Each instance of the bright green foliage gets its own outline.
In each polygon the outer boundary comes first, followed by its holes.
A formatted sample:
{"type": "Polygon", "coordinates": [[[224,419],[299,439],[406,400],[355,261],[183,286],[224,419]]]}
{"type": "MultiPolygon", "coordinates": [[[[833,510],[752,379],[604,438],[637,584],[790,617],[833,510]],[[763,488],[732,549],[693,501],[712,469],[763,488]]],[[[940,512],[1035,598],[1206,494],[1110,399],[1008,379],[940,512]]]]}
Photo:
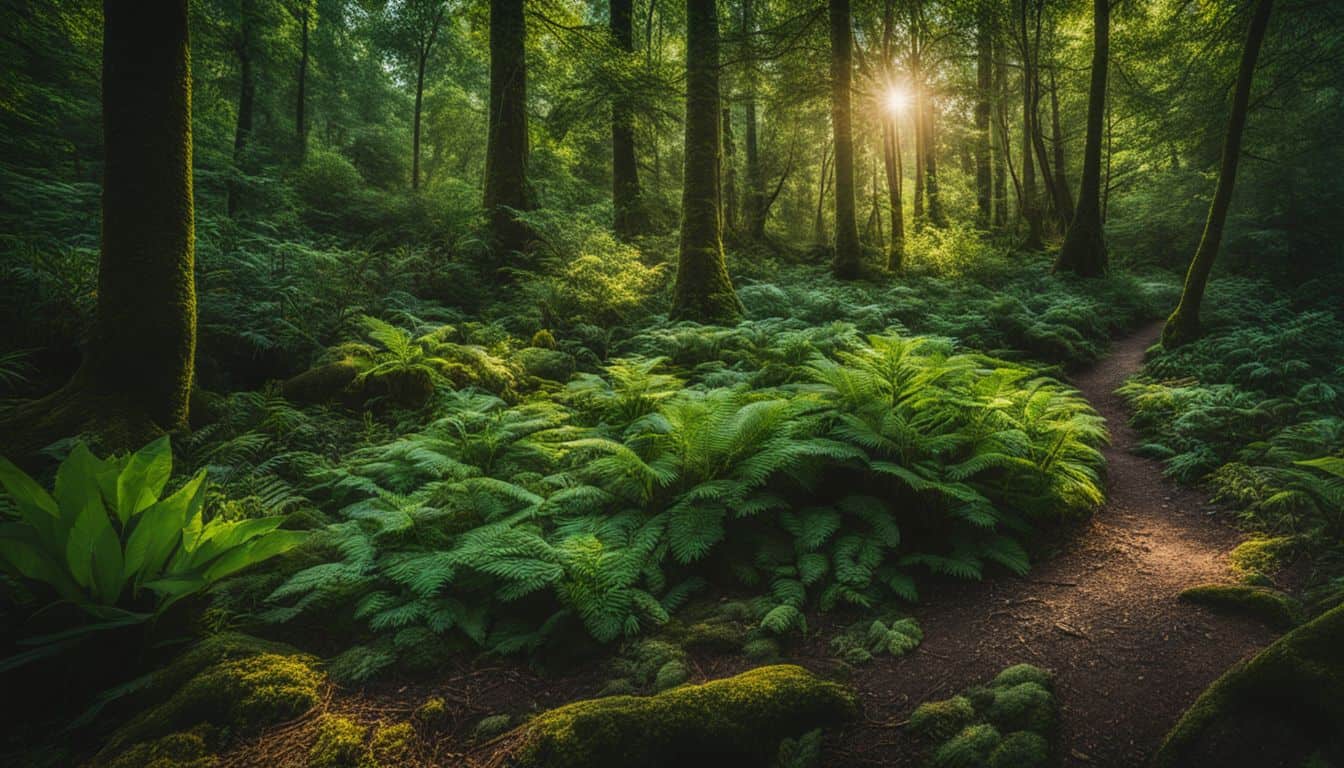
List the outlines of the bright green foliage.
{"type": "Polygon", "coordinates": [[[1288,629],[1300,622],[1302,617],[1302,605],[1284,593],[1264,587],[1240,585],[1210,584],[1185,589],[1180,595],[1181,600],[1205,606],[1217,611],[1254,617],[1275,628],[1288,629]]]}
{"type": "Polygon", "coordinates": [[[371,764],[366,758],[365,740],[369,729],[346,717],[329,713],[321,716],[317,722],[315,740],[308,753],[307,764],[308,768],[369,768],[371,764]]]}
{"type": "Polygon", "coordinates": [[[1216,763],[1238,766],[1248,754],[1272,761],[1320,749],[1327,755],[1344,754],[1344,742],[1338,724],[1344,717],[1344,627],[1344,607],[1338,607],[1287,634],[1248,661],[1234,667],[1211,685],[1196,701],[1167,736],[1153,763],[1161,768],[1216,763]]]}
{"type": "Polygon", "coordinates": [[[1047,690],[1053,689],[1053,677],[1049,672],[1029,664],[1018,664],[1005,669],[997,675],[991,683],[992,687],[1010,687],[1019,685],[1023,683],[1033,683],[1047,690]]]}
{"type": "Polygon", "coordinates": [[[158,739],[138,744],[125,752],[104,763],[97,763],[104,768],[211,768],[217,764],[218,759],[210,750],[206,736],[209,726],[203,726],[190,731],[169,734],[158,739]]]}
{"type": "Polygon", "coordinates": [[[80,607],[96,621],[78,629],[75,635],[145,621],[219,580],[297,546],[304,533],[277,530],[283,517],[266,517],[240,521],[204,520],[205,471],[199,472],[175,492],[164,495],[173,468],[169,443],[166,436],[127,456],[99,460],[81,443],[76,445],[57,471],[54,491],[50,493],[8,461],[0,458],[0,480],[13,501],[18,515],[0,529],[0,561],[8,570],[52,588],[58,597],[80,607]]]}
{"type": "Polygon", "coordinates": [[[1053,680],[1049,672],[1027,664],[1019,664],[1003,670],[988,686],[975,686],[950,699],[922,703],[910,716],[910,729],[913,734],[931,744],[931,765],[1000,768],[1042,766],[1050,764],[1051,744],[1058,722],[1057,704],[1052,694],[1053,680]]]}
{"type": "Polygon", "coordinates": [[[911,713],[909,725],[911,732],[921,737],[940,741],[950,738],[974,722],[976,715],[975,709],[966,697],[957,696],[949,699],[922,703],[911,713]]]}
{"type": "Polygon", "coordinates": [[[1024,682],[1013,685],[1000,685],[995,688],[993,703],[985,714],[989,720],[1005,731],[1028,730],[1040,733],[1049,733],[1053,730],[1056,720],[1055,703],[1050,692],[1035,682],[1024,682]]]}
{"type": "Polygon", "coordinates": [[[832,653],[848,663],[855,665],[866,663],[876,655],[885,654],[899,657],[914,649],[923,640],[923,633],[915,619],[906,617],[886,620],[875,619],[870,622],[859,621],[833,638],[830,645],[832,653]]]}
{"type": "Polygon", "coordinates": [[[763,763],[775,755],[783,738],[795,737],[819,727],[839,724],[857,714],[854,695],[840,685],[821,680],[797,666],[782,665],[759,668],[734,677],[674,689],[646,698],[620,696],[576,702],[541,714],[519,729],[520,748],[515,758],[517,766],[556,768],[600,768],[634,765],[658,767],[681,765],[685,761],[684,750],[763,763]]]}

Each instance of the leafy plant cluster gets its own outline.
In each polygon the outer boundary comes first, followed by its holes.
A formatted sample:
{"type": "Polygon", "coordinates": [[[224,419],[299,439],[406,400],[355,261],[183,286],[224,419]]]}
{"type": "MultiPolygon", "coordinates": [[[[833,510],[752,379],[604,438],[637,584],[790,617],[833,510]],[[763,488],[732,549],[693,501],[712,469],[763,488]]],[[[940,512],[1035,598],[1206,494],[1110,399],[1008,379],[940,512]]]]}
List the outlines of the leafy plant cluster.
{"type": "Polygon", "coordinates": [[[1053,676],[1049,672],[1027,664],[1020,664],[1005,669],[987,685],[973,687],[950,699],[922,703],[910,716],[909,725],[911,732],[932,746],[928,764],[934,768],[1040,768],[1052,764],[1053,743],[1059,719],[1057,704],[1053,692],[1053,676]]]}
{"type": "Polygon", "coordinates": [[[1100,502],[1101,421],[1074,391],[1023,366],[956,350],[947,340],[889,335],[861,336],[850,328],[843,345],[780,334],[760,347],[781,361],[778,387],[717,386],[712,372],[658,358],[615,359],[599,374],[578,374],[563,389],[514,402],[484,392],[443,388],[403,429],[369,429],[362,448],[324,455],[311,445],[339,446],[283,407],[240,402],[254,414],[238,422],[232,442],[265,444],[242,477],[273,472],[324,511],[332,522],[317,533],[299,568],[250,588],[264,621],[286,624],[340,616],[353,623],[361,641],[334,661],[335,673],[363,678],[398,660],[413,663],[446,635],[503,653],[527,650],[579,628],[599,642],[639,634],[661,624],[705,583],[735,584],[762,597],[753,621],[769,634],[802,630],[806,610],[846,604],[871,606],[892,596],[914,600],[920,571],[977,579],[991,563],[1022,573],[1029,565],[1022,543],[1037,525],[1100,502]]]}
{"type": "Polygon", "coordinates": [[[1154,350],[1142,373],[1120,390],[1134,408],[1133,422],[1147,437],[1143,452],[1166,461],[1168,474],[1184,482],[1207,481],[1218,500],[1236,508],[1245,527],[1270,537],[1286,537],[1294,548],[1322,557],[1328,574],[1344,566],[1338,544],[1344,537],[1344,486],[1339,477],[1344,445],[1344,322],[1331,302],[1338,294],[1338,281],[1297,286],[1292,301],[1271,284],[1259,280],[1228,278],[1213,283],[1206,301],[1208,333],[1202,339],[1174,350],[1154,350]]]}

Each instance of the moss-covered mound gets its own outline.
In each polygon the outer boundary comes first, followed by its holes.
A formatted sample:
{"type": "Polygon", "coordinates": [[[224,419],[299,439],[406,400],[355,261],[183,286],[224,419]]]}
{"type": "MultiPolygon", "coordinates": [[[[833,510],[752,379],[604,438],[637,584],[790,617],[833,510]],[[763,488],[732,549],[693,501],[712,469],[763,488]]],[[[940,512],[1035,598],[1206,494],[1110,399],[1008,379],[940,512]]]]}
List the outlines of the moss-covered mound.
{"type": "Polygon", "coordinates": [[[1344,669],[1344,606],[1338,607],[1285,635],[1251,660],[1235,666],[1206,690],[1169,733],[1154,762],[1160,767],[1216,765],[1225,767],[1299,765],[1316,751],[1332,764],[1344,763],[1344,669]]]}
{"type": "Polygon", "coordinates": [[[929,745],[930,764],[938,768],[1032,768],[1049,765],[1051,757],[1051,740],[1058,724],[1057,705],[1053,695],[1053,679],[1049,672],[1027,664],[1020,664],[1005,669],[986,686],[975,686],[950,699],[922,703],[911,715],[909,725],[911,733],[929,745]]]}
{"type": "Polygon", "coordinates": [[[258,731],[265,726],[298,716],[317,703],[326,677],[315,668],[315,659],[286,646],[236,634],[223,634],[204,641],[149,678],[140,694],[131,703],[144,703],[147,707],[113,734],[99,756],[103,761],[185,730],[212,737],[202,741],[217,742],[258,731]]]}
{"type": "Polygon", "coordinates": [[[766,765],[776,754],[781,740],[820,727],[836,724],[857,715],[856,697],[842,685],[822,680],[796,665],[777,665],[758,668],[731,678],[675,688],[651,697],[616,696],[577,702],[543,713],[518,729],[521,746],[516,764],[522,768],[593,768],[639,766],[646,768],[683,765],[687,759],[702,755],[734,759],[738,765],[766,765]]]}
{"type": "Polygon", "coordinates": [[[1301,606],[1289,596],[1279,591],[1264,587],[1243,585],[1210,584],[1194,587],[1183,591],[1180,596],[1182,600],[1207,607],[1218,612],[1253,617],[1272,627],[1283,629],[1289,629],[1301,622],[1301,606]]]}

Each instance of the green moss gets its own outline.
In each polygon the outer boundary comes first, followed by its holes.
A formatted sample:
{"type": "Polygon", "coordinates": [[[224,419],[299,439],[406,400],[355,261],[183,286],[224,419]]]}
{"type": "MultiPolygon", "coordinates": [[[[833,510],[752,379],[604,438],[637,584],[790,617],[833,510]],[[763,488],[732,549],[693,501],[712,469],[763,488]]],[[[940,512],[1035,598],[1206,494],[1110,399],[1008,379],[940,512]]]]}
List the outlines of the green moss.
{"type": "Polygon", "coordinates": [[[909,724],[910,731],[919,737],[939,740],[947,739],[973,723],[976,717],[976,710],[965,696],[957,696],[950,699],[923,703],[910,715],[909,724]]]}
{"type": "Polygon", "coordinates": [[[515,356],[515,360],[526,374],[536,378],[559,382],[567,382],[575,371],[575,360],[573,356],[559,350],[536,347],[521,349],[515,356]]]}
{"type": "Polygon", "coordinates": [[[209,747],[208,728],[203,726],[187,732],[169,734],[152,741],[140,743],[108,762],[98,764],[106,768],[210,768],[217,763],[217,757],[211,754],[209,747]]]}
{"type": "Polygon", "coordinates": [[[1000,732],[990,725],[982,724],[968,727],[964,729],[937,749],[934,753],[931,763],[935,768],[976,768],[985,764],[992,752],[1001,742],[1000,732]]]}
{"type": "Polygon", "coordinates": [[[1291,557],[1296,547],[1294,537],[1275,537],[1267,538],[1250,539],[1239,544],[1228,556],[1232,569],[1241,579],[1246,580],[1257,576],[1261,577],[1273,573],[1281,568],[1285,561],[1291,557]]]}
{"type": "Polygon", "coordinates": [[[367,768],[372,764],[364,747],[365,738],[369,729],[346,717],[332,714],[324,714],[318,721],[316,738],[308,753],[307,768],[367,768]]]}
{"type": "Polygon", "coordinates": [[[703,621],[687,625],[673,621],[664,627],[663,634],[684,649],[690,651],[701,651],[725,653],[736,651],[741,647],[745,633],[741,627],[731,621],[703,621]]]}
{"type": "Polygon", "coordinates": [[[529,346],[537,348],[554,350],[557,346],[556,341],[551,331],[547,329],[540,329],[532,335],[529,346]]]}
{"type": "Polygon", "coordinates": [[[441,697],[429,697],[413,713],[414,720],[426,727],[433,728],[441,726],[447,719],[446,701],[441,697]]]}
{"type": "Polygon", "coordinates": [[[303,403],[327,403],[349,388],[358,375],[358,368],[352,360],[343,359],[335,362],[317,366],[301,373],[285,381],[282,386],[282,395],[291,401],[303,403]]]}
{"type": "Polygon", "coordinates": [[[117,754],[132,745],[203,724],[219,726],[229,737],[252,733],[267,725],[289,719],[306,711],[317,702],[326,677],[314,668],[316,660],[280,644],[268,643],[242,635],[229,634],[206,640],[152,677],[143,694],[134,699],[138,702],[155,702],[111,736],[102,755],[117,754]]]}
{"type": "Polygon", "coordinates": [[[1207,607],[1218,612],[1253,617],[1273,627],[1287,629],[1299,623],[1302,617],[1301,605],[1286,594],[1269,588],[1245,585],[1210,584],[1187,589],[1181,593],[1180,598],[1185,601],[1207,607]]]}
{"type": "Polygon", "coordinates": [[[477,741],[485,741],[493,738],[506,731],[513,722],[513,718],[508,714],[496,714],[484,718],[477,723],[473,730],[472,737],[477,741]]]}
{"type": "Polygon", "coordinates": [[[412,759],[415,753],[416,733],[410,722],[401,722],[393,724],[380,724],[374,729],[369,748],[375,765],[390,768],[407,765],[412,759]]]}
{"type": "Polygon", "coordinates": [[[1011,687],[1027,682],[1034,683],[1049,691],[1053,689],[1053,675],[1049,672],[1029,664],[1018,664],[1005,669],[996,676],[991,685],[995,687],[1011,687]]]}
{"type": "Polygon", "coordinates": [[[1050,744],[1042,735],[1028,731],[1021,731],[1008,734],[990,754],[987,768],[1043,768],[1049,764],[1050,756],[1050,744]]]}
{"type": "Polygon", "coordinates": [[[747,641],[742,647],[743,654],[749,659],[756,661],[770,661],[778,658],[780,654],[780,647],[778,642],[771,638],[756,638],[747,641]]]}
{"type": "Polygon", "coordinates": [[[620,696],[576,702],[541,714],[519,730],[523,745],[517,764],[521,767],[586,768],[639,765],[648,768],[679,765],[689,749],[698,754],[736,755],[763,763],[774,756],[781,739],[851,718],[858,712],[854,695],[844,687],[818,678],[797,666],[779,665],[759,668],[731,678],[676,688],[651,697],[620,696]]]}
{"type": "Polygon", "coordinates": [[[1036,682],[1023,682],[1016,685],[997,687],[993,704],[989,708],[986,715],[990,721],[1006,731],[1028,730],[1044,734],[1052,731],[1056,723],[1056,709],[1055,702],[1050,692],[1036,682]]]}
{"type": "Polygon", "coordinates": [[[1159,768],[1196,765],[1242,766],[1270,764],[1320,748],[1325,755],[1344,755],[1344,735],[1338,724],[1344,721],[1344,605],[1286,634],[1255,657],[1232,668],[1204,692],[1169,733],[1154,762],[1159,768]]]}
{"type": "Polygon", "coordinates": [[[660,692],[680,685],[689,679],[690,673],[684,661],[677,659],[667,661],[660,667],[655,677],[653,684],[654,690],[660,692]]]}

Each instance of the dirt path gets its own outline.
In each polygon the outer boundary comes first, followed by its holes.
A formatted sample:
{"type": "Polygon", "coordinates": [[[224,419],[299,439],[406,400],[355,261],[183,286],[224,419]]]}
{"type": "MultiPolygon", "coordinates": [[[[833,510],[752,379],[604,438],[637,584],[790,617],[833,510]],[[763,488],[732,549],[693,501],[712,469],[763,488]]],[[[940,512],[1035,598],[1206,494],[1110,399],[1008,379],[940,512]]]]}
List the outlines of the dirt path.
{"type": "Polygon", "coordinates": [[[1218,616],[1176,600],[1179,592],[1195,584],[1229,580],[1225,555],[1239,540],[1236,533],[1208,515],[1207,499],[1164,478],[1158,463],[1130,453],[1138,438],[1126,424],[1127,408],[1112,392],[1141,365],[1145,349],[1156,340],[1160,325],[1151,325],[1116,343],[1111,354],[1073,381],[1106,419],[1114,440],[1107,450],[1109,501],[1063,545],[1060,555],[1034,568],[1028,577],[949,587],[926,596],[915,613],[927,635],[914,654],[864,670],[855,682],[866,703],[866,724],[857,730],[880,729],[881,734],[848,732],[837,739],[850,764],[913,765],[911,744],[890,731],[922,700],[947,697],[1013,663],[1029,662],[1055,671],[1062,712],[1061,748],[1066,766],[1141,766],[1147,761],[1167,730],[1204,687],[1234,662],[1272,641],[1273,633],[1251,621],[1218,616]]]}

